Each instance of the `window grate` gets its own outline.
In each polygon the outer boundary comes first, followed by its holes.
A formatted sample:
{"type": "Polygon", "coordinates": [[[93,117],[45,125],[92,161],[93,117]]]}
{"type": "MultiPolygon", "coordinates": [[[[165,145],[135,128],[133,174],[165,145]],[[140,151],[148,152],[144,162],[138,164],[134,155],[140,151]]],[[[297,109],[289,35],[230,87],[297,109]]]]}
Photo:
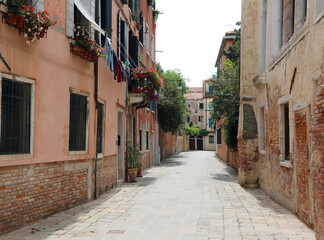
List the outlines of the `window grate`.
{"type": "Polygon", "coordinates": [[[8,79],[2,78],[1,116],[1,127],[0,150],[0,155],[11,154],[19,154],[30,153],[30,149],[31,105],[31,85],[26,83],[15,82],[8,79]]]}
{"type": "Polygon", "coordinates": [[[85,151],[86,149],[86,139],[87,117],[87,107],[88,101],[86,96],[83,96],[71,93],[70,96],[70,112],[69,135],[69,151],[85,151]]]}
{"type": "Polygon", "coordinates": [[[104,105],[100,103],[98,104],[97,121],[97,143],[96,150],[97,154],[99,153],[103,153],[103,138],[104,120],[104,105]]]}

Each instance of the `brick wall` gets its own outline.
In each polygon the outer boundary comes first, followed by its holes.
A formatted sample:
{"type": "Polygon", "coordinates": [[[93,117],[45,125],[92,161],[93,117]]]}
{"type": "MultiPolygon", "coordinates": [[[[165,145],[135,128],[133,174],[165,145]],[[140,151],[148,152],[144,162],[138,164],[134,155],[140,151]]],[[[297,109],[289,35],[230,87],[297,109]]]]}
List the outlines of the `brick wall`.
{"type": "MultiPolygon", "coordinates": [[[[97,197],[99,196],[110,189],[117,186],[117,181],[116,183],[117,175],[117,155],[112,155],[110,156],[105,156],[104,159],[98,160],[97,167],[97,197]]],[[[93,161],[93,170],[95,167],[95,161],[93,161]]],[[[93,188],[91,189],[94,189],[94,175],[93,178],[93,188]]]]}
{"type": "Polygon", "coordinates": [[[311,131],[312,137],[312,161],[310,167],[310,174],[311,178],[313,195],[314,215],[314,225],[317,235],[317,239],[324,239],[324,77],[323,75],[320,81],[319,81],[317,94],[312,122],[312,127],[311,131]]]}
{"type": "Polygon", "coordinates": [[[301,219],[302,219],[306,222],[310,223],[310,213],[309,190],[308,178],[309,172],[309,156],[308,149],[307,132],[307,128],[306,109],[295,112],[295,147],[296,145],[295,154],[296,171],[297,189],[297,213],[301,219]]]}
{"type": "MultiPolygon", "coordinates": [[[[0,167],[0,235],[4,233],[8,232],[45,217],[83,203],[87,201],[89,197],[89,192],[93,198],[94,175],[93,177],[94,160],[78,160],[80,161],[60,162],[38,164],[4,167],[0,167]],[[90,179],[92,179],[92,189],[89,188],[90,179]]],[[[116,185],[116,164],[117,160],[116,156],[110,156],[98,164],[98,176],[97,181],[98,185],[98,195],[109,189],[112,185],[116,185]]]]}
{"type": "MultiPolygon", "coordinates": [[[[265,147],[266,155],[260,154],[260,184],[262,189],[275,200],[279,202],[292,211],[295,209],[294,204],[294,169],[280,166],[280,159],[279,136],[279,113],[278,100],[281,96],[281,89],[279,88],[277,89],[272,89],[269,101],[269,109],[265,113],[265,147]]],[[[293,154],[290,158],[292,166],[294,165],[293,154]]]]}

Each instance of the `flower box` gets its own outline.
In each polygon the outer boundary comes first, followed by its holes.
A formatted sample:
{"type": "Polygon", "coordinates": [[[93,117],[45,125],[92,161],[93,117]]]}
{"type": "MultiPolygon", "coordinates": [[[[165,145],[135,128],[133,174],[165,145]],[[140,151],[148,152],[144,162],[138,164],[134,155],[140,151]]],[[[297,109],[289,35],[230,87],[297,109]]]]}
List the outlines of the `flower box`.
{"type": "Polygon", "coordinates": [[[80,47],[80,46],[75,45],[71,45],[71,49],[70,47],[71,52],[91,62],[97,61],[98,60],[98,56],[95,55],[85,49],[80,47]]]}
{"type": "Polygon", "coordinates": [[[6,22],[7,24],[12,26],[16,26],[18,22],[18,16],[14,14],[11,13],[7,15],[6,18],[6,22]]]}

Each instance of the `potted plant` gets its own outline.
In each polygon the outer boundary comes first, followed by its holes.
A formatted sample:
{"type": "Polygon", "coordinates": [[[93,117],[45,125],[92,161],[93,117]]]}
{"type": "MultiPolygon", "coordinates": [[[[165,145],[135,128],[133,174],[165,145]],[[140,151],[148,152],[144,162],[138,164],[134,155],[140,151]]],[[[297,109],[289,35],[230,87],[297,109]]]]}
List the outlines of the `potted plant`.
{"type": "Polygon", "coordinates": [[[137,145],[133,146],[129,145],[131,144],[129,142],[127,145],[127,163],[128,165],[127,170],[130,181],[131,182],[137,182],[136,178],[137,174],[137,169],[139,165],[139,158],[141,155],[140,151],[139,153],[138,147],[137,145]]]}
{"type": "Polygon", "coordinates": [[[139,162],[137,168],[137,177],[143,177],[142,172],[142,163],[139,162]]]}

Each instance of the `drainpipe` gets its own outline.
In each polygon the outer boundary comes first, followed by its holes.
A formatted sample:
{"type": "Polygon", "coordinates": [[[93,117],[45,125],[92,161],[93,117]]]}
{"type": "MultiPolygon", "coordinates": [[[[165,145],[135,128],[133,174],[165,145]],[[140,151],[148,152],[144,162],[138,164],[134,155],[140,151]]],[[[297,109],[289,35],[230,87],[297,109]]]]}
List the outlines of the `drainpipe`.
{"type": "MultiPolygon", "coordinates": [[[[98,198],[97,197],[97,164],[98,160],[97,155],[98,157],[97,148],[97,130],[96,132],[97,126],[97,120],[98,104],[98,61],[97,59],[94,63],[94,84],[95,82],[94,90],[95,106],[96,104],[95,113],[95,125],[94,123],[95,129],[95,141],[94,139],[95,147],[95,157],[94,182],[95,180],[94,187],[94,199],[98,198]]],[[[98,14],[98,0],[95,0],[95,20],[98,24],[99,21],[98,14]]],[[[98,39],[98,36],[96,32],[95,33],[95,39],[96,43],[98,39]]]]}

